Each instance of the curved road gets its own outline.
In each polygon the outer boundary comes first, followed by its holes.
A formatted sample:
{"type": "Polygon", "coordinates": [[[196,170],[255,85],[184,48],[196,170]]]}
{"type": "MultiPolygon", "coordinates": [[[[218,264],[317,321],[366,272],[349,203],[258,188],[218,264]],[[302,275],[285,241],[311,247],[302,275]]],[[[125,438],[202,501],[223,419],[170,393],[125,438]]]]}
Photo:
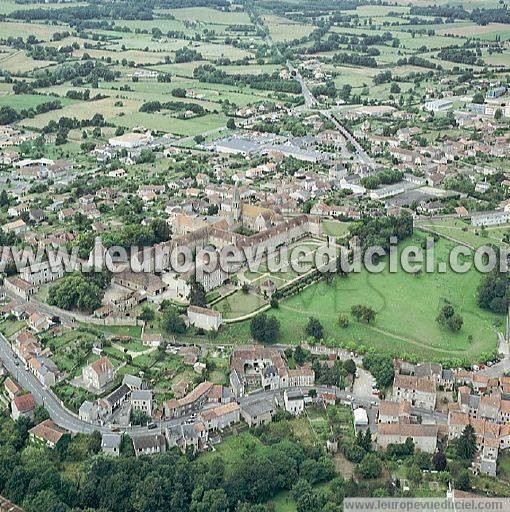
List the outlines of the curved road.
{"type": "MultiPolygon", "coordinates": [[[[108,433],[112,430],[107,426],[82,421],[73,413],[67,409],[51,390],[45,387],[28,371],[24,367],[14,354],[10,345],[4,336],[0,334],[0,356],[6,369],[23,388],[32,393],[37,403],[44,406],[55,423],[73,433],[91,433],[96,430],[102,433],[108,433]]],[[[362,396],[333,387],[318,385],[312,388],[320,392],[333,392],[339,400],[349,402],[354,401],[359,405],[369,408],[379,403],[378,399],[372,396],[362,396]]],[[[281,390],[273,390],[269,391],[259,391],[239,399],[240,405],[265,398],[272,401],[277,397],[281,397],[281,390]]],[[[414,413],[423,417],[427,417],[439,423],[446,423],[446,415],[436,412],[432,412],[413,408],[414,413]]],[[[132,436],[140,435],[151,432],[147,427],[136,426],[138,427],[123,427],[119,429],[132,436]]],[[[189,420],[189,416],[184,416],[176,419],[163,421],[158,424],[159,429],[184,423],[189,420]]]]}

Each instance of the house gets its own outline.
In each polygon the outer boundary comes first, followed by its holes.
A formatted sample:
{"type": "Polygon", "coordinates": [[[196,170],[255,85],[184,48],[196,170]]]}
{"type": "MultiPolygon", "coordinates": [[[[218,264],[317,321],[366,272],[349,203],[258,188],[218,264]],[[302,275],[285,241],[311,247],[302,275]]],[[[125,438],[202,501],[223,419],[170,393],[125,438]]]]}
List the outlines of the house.
{"type": "Polygon", "coordinates": [[[240,410],[240,415],[250,427],[258,427],[258,426],[270,423],[276,413],[276,407],[273,401],[274,400],[262,399],[251,402],[242,404],[240,410]]]}
{"type": "Polygon", "coordinates": [[[7,377],[4,383],[4,388],[6,392],[8,397],[12,400],[18,396],[23,392],[23,389],[13,380],[9,377],[7,377]]]}
{"type": "Polygon", "coordinates": [[[222,320],[222,316],[220,312],[212,310],[213,309],[204,308],[192,305],[188,307],[187,314],[190,324],[200,329],[207,331],[217,331],[221,324],[222,320]]]}
{"type": "Polygon", "coordinates": [[[120,449],[122,441],[122,434],[118,433],[102,433],[101,448],[102,452],[109,455],[116,457],[120,456],[120,449]]]}
{"type": "Polygon", "coordinates": [[[14,233],[15,235],[19,235],[28,231],[29,227],[22,219],[19,219],[12,222],[7,223],[2,226],[2,230],[6,233],[14,233]]]}
{"type": "Polygon", "coordinates": [[[297,386],[313,386],[315,382],[315,372],[307,366],[293,370],[289,370],[283,351],[274,347],[252,346],[237,347],[232,354],[230,366],[232,370],[230,377],[234,395],[243,394],[245,385],[259,386],[265,389],[279,389],[297,386]]]}
{"type": "Polygon", "coordinates": [[[129,374],[125,374],[122,383],[128,386],[132,391],[135,390],[140,390],[144,389],[144,386],[143,379],[129,374]]]}
{"type": "Polygon", "coordinates": [[[15,421],[21,417],[25,417],[29,418],[33,421],[36,404],[35,399],[29,392],[28,394],[15,397],[11,402],[11,418],[15,421]]]}
{"type": "Polygon", "coordinates": [[[148,333],[144,332],[141,338],[142,344],[143,346],[156,348],[160,346],[163,340],[162,334],[160,333],[148,333]]]}
{"type": "Polygon", "coordinates": [[[60,373],[58,368],[52,360],[43,356],[37,356],[29,359],[27,363],[30,370],[38,380],[42,384],[46,387],[52,387],[57,381],[60,373]]]}
{"type": "Polygon", "coordinates": [[[138,410],[144,412],[148,417],[152,417],[153,401],[152,391],[148,390],[134,390],[131,392],[131,396],[130,400],[134,410],[138,410]]]}
{"type": "Polygon", "coordinates": [[[190,448],[194,454],[197,450],[204,448],[208,438],[208,432],[203,423],[199,422],[191,425],[187,424],[180,424],[173,426],[167,428],[165,435],[169,448],[178,447],[182,453],[186,453],[190,448]]]}
{"type": "Polygon", "coordinates": [[[175,397],[179,399],[186,395],[187,391],[188,391],[189,385],[188,381],[182,379],[176,383],[172,386],[172,393],[173,391],[175,397]]]}
{"type": "Polygon", "coordinates": [[[304,395],[302,391],[298,390],[290,390],[286,389],[284,393],[284,400],[285,410],[296,416],[300,415],[304,410],[304,395]]]}
{"type": "Polygon", "coordinates": [[[4,279],[4,284],[5,288],[13,292],[21,297],[27,301],[37,291],[37,287],[28,282],[21,278],[16,276],[12,276],[4,279]]]}
{"type": "Polygon", "coordinates": [[[428,378],[420,378],[413,376],[401,375],[397,374],[394,379],[393,388],[393,399],[398,402],[409,401],[413,407],[425,409],[432,411],[435,409],[436,401],[436,382],[428,378]]]}
{"type": "Polygon", "coordinates": [[[97,406],[93,403],[89,401],[84,401],[79,409],[79,419],[88,423],[95,422],[98,417],[98,410],[97,406]]]}
{"type": "Polygon", "coordinates": [[[49,447],[49,448],[54,449],[62,439],[64,436],[68,435],[68,432],[57,425],[50,419],[47,419],[29,430],[29,434],[30,440],[36,444],[49,447]]]}
{"type": "Polygon", "coordinates": [[[93,388],[97,390],[101,389],[114,379],[115,374],[114,367],[106,356],[83,368],[82,375],[83,381],[85,386],[93,388]]]}
{"type": "Polygon", "coordinates": [[[378,423],[377,443],[381,448],[386,449],[389,444],[401,444],[405,442],[407,438],[411,438],[416,448],[424,452],[433,453],[436,451],[437,443],[438,425],[411,424],[403,422],[395,423],[378,423]]]}
{"type": "Polygon", "coordinates": [[[165,436],[159,433],[149,434],[139,436],[135,436],[132,438],[132,442],[135,454],[136,457],[159,454],[166,452],[166,445],[165,436]]]}
{"type": "Polygon", "coordinates": [[[484,212],[471,215],[471,224],[477,227],[498,225],[508,223],[510,222],[510,212],[502,211],[494,211],[490,212],[484,212]]]}
{"type": "Polygon", "coordinates": [[[213,386],[212,382],[204,381],[196,387],[186,396],[180,399],[173,399],[169,400],[164,403],[164,416],[167,418],[174,418],[189,414],[199,409],[206,403],[208,395],[213,386]]]}
{"type": "Polygon", "coordinates": [[[411,405],[408,401],[398,402],[386,401],[388,400],[383,400],[379,403],[378,416],[378,423],[394,424],[399,423],[400,420],[410,422],[411,405]]]}
{"type": "Polygon", "coordinates": [[[30,315],[27,320],[27,324],[33,331],[37,333],[41,333],[49,329],[51,325],[51,322],[48,317],[36,311],[30,315]]]}
{"type": "Polygon", "coordinates": [[[38,286],[55,280],[62,277],[64,274],[64,268],[62,264],[56,265],[52,265],[47,261],[43,261],[39,262],[35,262],[25,267],[20,270],[20,277],[26,281],[36,286],[38,286]]]}
{"type": "Polygon", "coordinates": [[[42,352],[42,348],[38,340],[35,335],[28,331],[22,330],[16,334],[12,347],[15,354],[16,354],[26,365],[31,358],[39,356],[42,352]]]}
{"type": "Polygon", "coordinates": [[[235,402],[231,402],[226,404],[203,411],[200,416],[207,430],[222,430],[240,421],[240,406],[235,402]]]}

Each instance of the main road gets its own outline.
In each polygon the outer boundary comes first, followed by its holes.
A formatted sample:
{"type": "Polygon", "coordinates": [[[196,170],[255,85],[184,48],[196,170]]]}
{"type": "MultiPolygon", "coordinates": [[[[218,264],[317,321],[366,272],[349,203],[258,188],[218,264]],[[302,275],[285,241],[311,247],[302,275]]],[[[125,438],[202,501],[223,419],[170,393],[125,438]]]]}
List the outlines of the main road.
{"type": "MultiPolygon", "coordinates": [[[[14,353],[7,339],[0,333],[0,356],[6,369],[22,387],[33,395],[37,403],[45,408],[54,422],[63,428],[74,433],[91,433],[97,430],[102,433],[111,432],[111,427],[83,421],[75,414],[67,409],[51,390],[40,383],[31,372],[26,370],[14,353]]],[[[369,408],[379,404],[379,399],[372,396],[356,395],[347,391],[329,386],[317,385],[312,388],[319,392],[330,392],[335,394],[338,400],[369,408]]],[[[273,401],[281,397],[281,390],[262,390],[239,399],[240,405],[262,399],[273,401]]],[[[414,413],[438,423],[446,423],[446,416],[441,413],[417,409],[413,409],[414,413]]],[[[151,432],[147,427],[138,426],[136,427],[121,427],[122,431],[132,436],[140,435],[151,432]]],[[[162,421],[157,425],[160,429],[184,423],[189,420],[189,415],[177,419],[162,421]]],[[[311,388],[302,388],[305,393],[311,388]]]]}
{"type": "MultiPolygon", "coordinates": [[[[343,126],[330,109],[321,109],[320,112],[332,122],[347,142],[353,146],[360,161],[367,165],[374,166],[374,161],[367,153],[355,137],[343,126]]],[[[297,69],[293,67],[291,63],[287,60],[287,67],[295,80],[300,84],[305,102],[305,108],[311,108],[317,104],[317,100],[313,95],[301,74],[297,69]]]]}

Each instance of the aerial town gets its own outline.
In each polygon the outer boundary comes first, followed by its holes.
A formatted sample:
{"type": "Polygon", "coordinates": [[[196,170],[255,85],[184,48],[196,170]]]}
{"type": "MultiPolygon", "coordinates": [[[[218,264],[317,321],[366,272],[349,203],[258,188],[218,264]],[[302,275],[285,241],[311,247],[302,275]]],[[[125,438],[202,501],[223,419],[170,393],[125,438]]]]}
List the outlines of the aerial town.
{"type": "Polygon", "coordinates": [[[510,498],[510,5],[508,0],[254,0],[1,0],[0,17],[0,512],[341,512],[348,500],[432,498],[446,502],[510,498]]]}

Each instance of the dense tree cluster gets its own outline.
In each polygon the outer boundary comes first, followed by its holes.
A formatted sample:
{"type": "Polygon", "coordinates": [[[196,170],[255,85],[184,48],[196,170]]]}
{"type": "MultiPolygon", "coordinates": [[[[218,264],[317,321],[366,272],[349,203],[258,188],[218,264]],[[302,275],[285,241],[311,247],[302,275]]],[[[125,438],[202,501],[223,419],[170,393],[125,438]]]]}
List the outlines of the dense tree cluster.
{"type": "Polygon", "coordinates": [[[503,314],[507,312],[510,298],[510,276],[506,273],[500,272],[496,268],[493,272],[484,276],[477,290],[477,302],[480,307],[498,314],[503,314]]]}
{"type": "Polygon", "coordinates": [[[433,5],[429,6],[411,6],[410,11],[411,15],[436,17],[445,18],[449,21],[462,20],[471,20],[480,25],[486,25],[489,23],[503,23],[510,24],[510,12],[506,6],[485,9],[477,8],[470,11],[466,10],[463,6],[443,5],[433,5]]]}
{"type": "Polygon", "coordinates": [[[202,105],[194,103],[189,102],[173,101],[165,102],[161,103],[160,101],[154,100],[142,104],[139,110],[147,113],[158,112],[162,110],[169,110],[175,112],[183,112],[188,111],[192,112],[197,116],[201,116],[206,115],[207,111],[202,105]]]}
{"type": "Polygon", "coordinates": [[[112,19],[127,20],[149,20],[153,19],[152,10],[153,2],[149,0],[130,0],[123,2],[99,3],[84,5],[79,5],[57,9],[35,8],[31,9],[17,10],[9,14],[9,17],[15,19],[29,21],[41,20],[56,21],[74,26],[79,26],[82,22],[95,19],[100,20],[112,19]]]}
{"type": "Polygon", "coordinates": [[[384,389],[391,385],[393,382],[395,372],[393,364],[393,360],[391,356],[380,354],[368,354],[363,359],[363,367],[371,373],[376,380],[379,389],[384,389]]]}
{"type": "Polygon", "coordinates": [[[279,321],[273,316],[267,315],[264,313],[260,313],[251,319],[250,324],[250,332],[253,339],[259,342],[268,344],[276,342],[279,336],[280,328],[279,321]]]}
{"type": "Polygon", "coordinates": [[[481,57],[481,51],[479,54],[475,51],[464,48],[443,48],[438,54],[438,58],[444,60],[467,65],[473,65],[484,66],[485,63],[481,57]]]}
{"type": "Polygon", "coordinates": [[[370,323],[375,320],[376,312],[373,308],[361,304],[352,306],[351,310],[351,314],[355,317],[357,321],[363,321],[367,323],[370,323]]]}
{"type": "Polygon", "coordinates": [[[456,332],[460,330],[463,324],[463,320],[462,316],[455,312],[454,307],[450,303],[446,303],[448,304],[443,305],[437,317],[436,316],[436,321],[442,326],[454,332],[456,332]]]}
{"type": "MultiPolygon", "coordinates": [[[[29,84],[26,83],[29,91],[33,88],[44,88],[62,84],[70,80],[73,86],[80,86],[88,82],[95,85],[101,80],[106,81],[114,81],[118,73],[112,70],[111,68],[100,62],[92,60],[86,60],[81,62],[65,63],[59,66],[37,70],[34,74],[35,79],[29,84]]],[[[21,93],[26,93],[26,90],[21,93]]]]}
{"type": "Polygon", "coordinates": [[[193,72],[193,76],[201,82],[216,83],[231,85],[238,85],[242,84],[257,89],[298,94],[301,92],[301,86],[296,80],[285,80],[280,78],[277,72],[270,74],[266,73],[254,74],[228,74],[224,71],[216,68],[211,64],[197,66],[193,72]]]}
{"type": "Polygon", "coordinates": [[[202,54],[196,50],[188,47],[184,47],[179,49],[175,51],[175,63],[183,63],[195,61],[199,61],[203,59],[202,54]]]}
{"type": "Polygon", "coordinates": [[[105,290],[109,283],[111,278],[108,272],[105,271],[100,273],[91,272],[86,274],[82,273],[75,273],[66,275],[61,279],[50,287],[48,301],[49,304],[67,310],[71,310],[76,309],[90,313],[99,307],[105,290]]]}
{"type": "Polygon", "coordinates": [[[394,170],[386,170],[376,174],[365,177],[361,179],[361,184],[369,189],[374,189],[383,184],[386,185],[396,183],[402,180],[404,174],[402,171],[394,170]]]}
{"type": "Polygon", "coordinates": [[[390,238],[394,236],[399,242],[408,238],[413,235],[413,219],[411,215],[406,212],[397,217],[391,216],[372,218],[367,218],[362,222],[358,223],[351,228],[351,234],[359,237],[361,242],[362,250],[372,246],[379,246],[388,249],[390,244],[390,238]]]}
{"type": "Polygon", "coordinates": [[[0,107],[0,124],[10,124],[24,118],[32,118],[36,115],[63,108],[62,107],[60,100],[51,100],[46,102],[40,103],[36,106],[25,109],[21,109],[19,112],[7,105],[0,107]]]}

